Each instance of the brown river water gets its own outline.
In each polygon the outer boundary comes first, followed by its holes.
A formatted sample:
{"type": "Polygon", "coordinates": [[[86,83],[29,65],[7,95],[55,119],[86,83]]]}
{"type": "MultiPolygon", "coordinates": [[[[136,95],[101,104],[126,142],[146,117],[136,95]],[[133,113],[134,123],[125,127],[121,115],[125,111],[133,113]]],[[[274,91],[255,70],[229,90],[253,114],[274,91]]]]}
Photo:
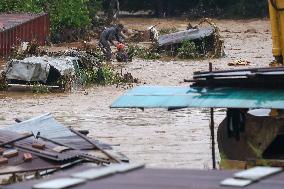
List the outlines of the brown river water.
{"type": "MultiPolygon", "coordinates": [[[[77,129],[86,129],[90,131],[90,136],[100,140],[114,145],[114,149],[123,153],[133,162],[145,162],[149,167],[180,168],[192,168],[203,169],[211,168],[211,151],[209,125],[209,114],[207,109],[187,109],[172,111],[161,109],[147,109],[143,111],[136,109],[109,109],[110,104],[127,90],[120,87],[109,86],[105,87],[92,87],[70,93],[58,94],[32,94],[28,92],[0,92],[0,127],[4,128],[14,123],[15,118],[25,119],[51,112],[58,121],[67,126],[71,126],[77,129]]],[[[154,61],[136,60],[125,65],[124,70],[130,72],[144,83],[148,85],[189,85],[182,80],[191,78],[194,71],[208,70],[208,63],[212,61],[214,70],[268,66],[273,58],[271,52],[271,36],[269,20],[215,20],[220,29],[225,42],[225,49],[226,57],[220,59],[204,60],[168,61],[154,61]],[[251,62],[250,66],[230,67],[226,64],[238,59],[242,59],[251,62]]],[[[181,29],[186,28],[188,21],[173,19],[169,20],[128,18],[122,21],[130,28],[143,29],[153,24],[160,23],[157,27],[165,27],[174,26],[181,29]]],[[[225,115],[224,110],[218,109],[215,114],[216,126],[221,122],[225,115]]]]}

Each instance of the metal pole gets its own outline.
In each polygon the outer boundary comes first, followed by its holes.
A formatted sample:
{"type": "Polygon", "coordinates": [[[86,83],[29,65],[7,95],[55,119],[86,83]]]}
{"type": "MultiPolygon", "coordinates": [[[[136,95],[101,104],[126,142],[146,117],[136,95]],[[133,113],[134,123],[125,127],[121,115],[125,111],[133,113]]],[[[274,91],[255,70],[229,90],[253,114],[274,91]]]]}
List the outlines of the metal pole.
{"type": "Polygon", "coordinates": [[[215,134],[214,130],[215,132],[214,127],[214,109],[212,108],[210,108],[210,125],[211,137],[212,153],[212,165],[213,169],[216,169],[216,164],[215,149],[215,134]]]}
{"type": "Polygon", "coordinates": [[[31,134],[30,134],[23,136],[20,137],[9,141],[5,142],[1,144],[0,143],[0,147],[3,147],[10,144],[23,140],[28,138],[34,136],[32,132],[31,134]]]}
{"type": "MultiPolygon", "coordinates": [[[[216,164],[215,149],[215,140],[214,119],[214,109],[212,108],[210,108],[210,126],[211,138],[212,158],[212,165],[213,169],[216,169],[216,164]]],[[[213,65],[210,61],[209,66],[209,72],[212,72],[213,70],[213,65]]],[[[211,80],[212,80],[212,78],[208,78],[211,80]]]]}
{"type": "Polygon", "coordinates": [[[94,146],[95,148],[99,150],[108,157],[113,160],[117,163],[121,163],[121,161],[109,153],[101,147],[93,142],[94,141],[89,140],[86,136],[75,130],[71,128],[70,127],[70,131],[77,135],[83,139],[87,142],[94,146]]]}

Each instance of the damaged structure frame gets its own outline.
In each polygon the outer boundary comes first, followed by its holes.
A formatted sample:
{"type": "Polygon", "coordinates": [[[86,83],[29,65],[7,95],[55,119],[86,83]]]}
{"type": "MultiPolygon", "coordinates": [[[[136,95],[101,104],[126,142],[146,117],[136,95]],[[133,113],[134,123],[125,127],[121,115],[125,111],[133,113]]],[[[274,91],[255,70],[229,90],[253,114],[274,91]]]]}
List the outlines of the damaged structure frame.
{"type": "MultiPolygon", "coordinates": [[[[215,146],[214,108],[228,108],[227,119],[232,121],[225,120],[224,124],[227,126],[227,133],[218,133],[218,137],[228,134],[228,138],[234,137],[234,141],[240,141],[240,132],[244,132],[244,117],[241,115],[246,115],[249,109],[271,109],[284,110],[284,89],[279,87],[277,83],[284,78],[284,67],[255,69],[218,71],[212,71],[212,63],[209,67],[209,72],[195,72],[192,80],[185,80],[193,84],[189,87],[172,87],[150,86],[145,86],[137,87],[129,91],[115,101],[110,108],[166,108],[170,110],[185,108],[210,108],[210,127],[211,137],[212,159],[212,168],[216,169],[215,146]]],[[[269,140],[264,142],[263,151],[265,151],[278,133],[274,132],[269,140]]],[[[247,149],[248,153],[243,155],[246,159],[248,154],[257,157],[257,156],[247,149]]],[[[237,147],[240,143],[230,141],[230,144],[237,147]]],[[[275,120],[272,120],[272,124],[276,124],[275,120]]],[[[254,130],[256,136],[259,132],[254,130]]],[[[252,124],[250,120],[247,124],[252,124]]],[[[253,142],[259,142],[258,140],[253,142]]]]}
{"type": "Polygon", "coordinates": [[[128,162],[129,160],[124,156],[120,154],[114,154],[108,151],[113,149],[107,144],[101,143],[96,140],[89,138],[84,134],[88,133],[84,131],[78,131],[71,128],[70,129],[65,127],[55,120],[50,113],[42,116],[18,123],[0,131],[0,143],[2,156],[0,162],[1,166],[0,175],[13,174],[29,172],[35,172],[39,175],[49,174],[60,169],[64,169],[77,164],[85,162],[91,162],[99,166],[114,163],[128,162]]]}

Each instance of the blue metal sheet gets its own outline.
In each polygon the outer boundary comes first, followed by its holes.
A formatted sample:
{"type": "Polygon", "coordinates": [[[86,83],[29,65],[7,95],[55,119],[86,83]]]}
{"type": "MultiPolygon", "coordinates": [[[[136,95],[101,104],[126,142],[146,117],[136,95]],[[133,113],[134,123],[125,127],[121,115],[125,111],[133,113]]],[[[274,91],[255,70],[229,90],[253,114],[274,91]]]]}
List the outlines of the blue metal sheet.
{"type": "Polygon", "coordinates": [[[284,109],[284,90],[276,90],[254,89],[223,88],[218,88],[214,89],[193,87],[195,88],[187,87],[172,87],[150,86],[140,86],[142,87],[137,87],[127,92],[122,96],[115,101],[111,106],[111,108],[176,108],[199,107],[203,108],[207,107],[214,108],[265,108],[284,109]]]}

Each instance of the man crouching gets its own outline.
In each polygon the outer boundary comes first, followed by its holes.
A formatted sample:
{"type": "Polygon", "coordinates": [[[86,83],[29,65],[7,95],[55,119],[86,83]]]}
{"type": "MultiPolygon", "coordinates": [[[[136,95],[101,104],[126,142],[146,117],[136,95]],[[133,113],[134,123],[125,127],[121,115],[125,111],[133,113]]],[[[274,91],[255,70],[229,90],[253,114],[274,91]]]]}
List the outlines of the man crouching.
{"type": "Polygon", "coordinates": [[[122,24],[120,24],[107,28],[101,33],[100,38],[99,44],[102,49],[103,52],[105,56],[107,61],[110,61],[112,56],[112,54],[110,44],[116,46],[113,41],[114,40],[115,40],[119,43],[123,43],[123,39],[124,37],[122,33],[121,33],[124,27],[122,24]]]}

